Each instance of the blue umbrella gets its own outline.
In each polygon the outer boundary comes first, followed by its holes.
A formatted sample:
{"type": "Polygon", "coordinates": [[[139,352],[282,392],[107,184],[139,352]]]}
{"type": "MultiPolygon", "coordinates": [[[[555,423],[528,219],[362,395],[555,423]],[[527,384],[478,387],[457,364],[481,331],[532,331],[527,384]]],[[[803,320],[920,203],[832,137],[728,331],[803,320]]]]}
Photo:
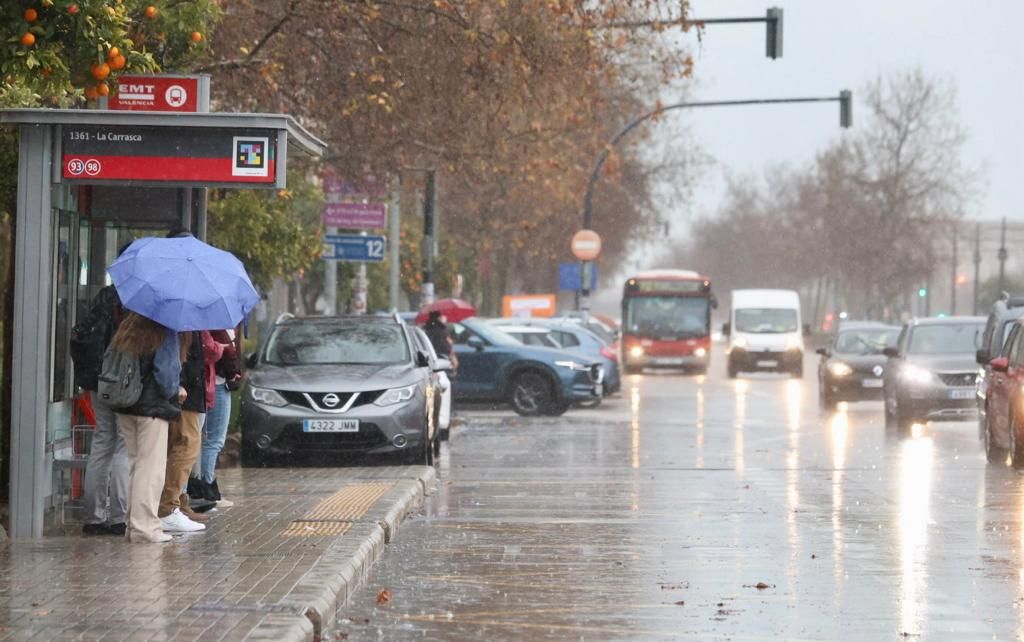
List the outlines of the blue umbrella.
{"type": "Polygon", "coordinates": [[[236,327],[260,300],[241,262],[231,253],[215,248],[191,236],[176,238],[140,238],[135,241],[107,268],[124,307],[176,331],[227,329],[236,327]]]}

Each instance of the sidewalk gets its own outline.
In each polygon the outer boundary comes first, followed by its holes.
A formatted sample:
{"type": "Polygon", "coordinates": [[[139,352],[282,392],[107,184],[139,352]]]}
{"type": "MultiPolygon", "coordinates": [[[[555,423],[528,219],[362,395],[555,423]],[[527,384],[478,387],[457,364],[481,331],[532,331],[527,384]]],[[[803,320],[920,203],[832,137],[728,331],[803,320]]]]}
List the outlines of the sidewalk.
{"type": "Polygon", "coordinates": [[[225,497],[236,503],[230,508],[213,512],[206,532],[177,536],[173,542],[160,545],[131,545],[117,537],[62,537],[13,541],[0,549],[0,640],[266,640],[285,641],[314,639],[352,591],[356,590],[407,514],[418,509],[435,481],[435,469],[419,465],[364,468],[230,469],[222,472],[218,480],[225,497]]]}

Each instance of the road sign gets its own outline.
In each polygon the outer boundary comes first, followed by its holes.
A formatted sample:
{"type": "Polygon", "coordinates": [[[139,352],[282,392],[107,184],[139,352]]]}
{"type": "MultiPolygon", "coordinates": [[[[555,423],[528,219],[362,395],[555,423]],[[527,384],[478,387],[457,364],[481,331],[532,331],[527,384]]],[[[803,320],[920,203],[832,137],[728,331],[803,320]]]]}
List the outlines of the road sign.
{"type": "Polygon", "coordinates": [[[352,229],[367,229],[382,228],[386,226],[386,205],[381,203],[326,202],[323,207],[323,222],[325,226],[352,229]]]}
{"type": "MultiPolygon", "coordinates": [[[[566,291],[580,291],[582,283],[581,268],[579,263],[559,263],[559,290],[566,291]]],[[[597,270],[595,265],[591,272],[591,278],[590,289],[594,290],[597,286],[597,270]]]]}
{"type": "Polygon", "coordinates": [[[572,238],[571,247],[574,256],[581,261],[591,261],[597,258],[600,253],[601,247],[601,240],[599,235],[592,230],[584,229],[577,232],[572,238]]]}
{"type": "Polygon", "coordinates": [[[531,294],[529,295],[504,295],[502,301],[503,317],[550,317],[555,314],[557,297],[553,294],[531,294]]]}
{"type": "Polygon", "coordinates": [[[386,237],[382,235],[324,235],[323,240],[323,249],[321,258],[334,260],[356,262],[383,262],[385,255],[386,237]]]}

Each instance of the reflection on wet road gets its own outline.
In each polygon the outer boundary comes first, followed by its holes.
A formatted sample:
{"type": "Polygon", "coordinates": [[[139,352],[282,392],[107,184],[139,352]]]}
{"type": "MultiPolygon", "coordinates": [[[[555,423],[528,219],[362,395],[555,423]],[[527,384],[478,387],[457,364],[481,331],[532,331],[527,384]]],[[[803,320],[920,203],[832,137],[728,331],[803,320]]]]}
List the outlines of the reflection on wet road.
{"type": "Polygon", "coordinates": [[[361,591],[352,597],[335,631],[355,639],[546,639],[931,640],[1018,639],[1024,636],[1024,491],[1024,480],[1008,468],[986,467],[972,423],[932,424],[905,439],[885,430],[880,403],[850,404],[828,413],[818,409],[816,383],[764,375],[729,381],[714,367],[707,378],[658,373],[626,377],[620,397],[595,410],[571,412],[560,419],[529,420],[493,415],[473,419],[442,456],[440,486],[425,515],[408,521],[361,591]],[[382,588],[393,596],[385,605],[375,603],[382,588]]]}

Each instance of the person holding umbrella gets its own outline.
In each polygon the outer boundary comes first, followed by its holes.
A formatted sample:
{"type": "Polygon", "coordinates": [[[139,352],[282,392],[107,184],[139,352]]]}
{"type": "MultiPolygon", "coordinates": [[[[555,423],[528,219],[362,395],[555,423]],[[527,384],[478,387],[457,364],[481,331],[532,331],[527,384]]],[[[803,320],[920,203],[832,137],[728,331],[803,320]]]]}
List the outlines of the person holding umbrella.
{"type": "MultiPolygon", "coordinates": [[[[140,358],[142,375],[156,371],[155,363],[164,361],[154,358],[154,365],[147,370],[145,358],[148,353],[139,347],[150,348],[152,337],[162,328],[181,334],[184,340],[180,345],[175,341],[178,352],[174,386],[179,392],[178,413],[163,422],[161,446],[154,440],[145,444],[163,451],[159,458],[166,469],[168,422],[180,415],[180,404],[188,397],[180,385],[181,365],[195,331],[235,328],[255,306],[259,298],[241,262],[231,254],[186,235],[173,238],[142,238],[137,240],[107,269],[125,309],[146,320],[133,322],[147,331],[139,346],[126,342],[140,358]]],[[[146,487],[146,517],[150,508],[158,524],[157,507],[164,484],[164,469],[155,476],[158,480],[155,500],[151,505],[150,486],[146,487]]],[[[139,442],[131,453],[134,471],[141,459],[151,455],[156,460],[157,456],[143,451],[139,442]]],[[[151,534],[152,521],[140,526],[141,537],[153,541],[168,541],[151,534]]],[[[187,476],[175,485],[180,493],[187,476]]],[[[133,490],[129,489],[130,503],[134,507],[133,490]]],[[[149,418],[160,419],[162,415],[150,414],[149,418]]],[[[160,343],[161,355],[168,350],[160,343]]],[[[129,531],[134,533],[136,528],[129,523],[129,531]]],[[[160,392],[166,388],[160,379],[160,392]]]]}

